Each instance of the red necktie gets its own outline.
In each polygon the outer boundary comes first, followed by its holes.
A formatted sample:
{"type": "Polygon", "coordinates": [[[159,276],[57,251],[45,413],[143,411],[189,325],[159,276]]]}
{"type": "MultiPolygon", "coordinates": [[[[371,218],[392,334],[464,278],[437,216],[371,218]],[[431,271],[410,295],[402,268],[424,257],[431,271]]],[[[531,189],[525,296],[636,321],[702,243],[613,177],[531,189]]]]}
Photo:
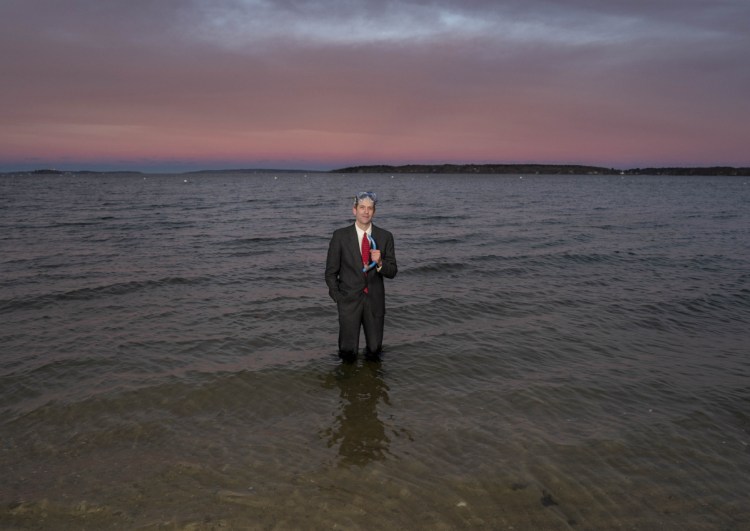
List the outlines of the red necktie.
{"type": "MultiPolygon", "coordinates": [[[[369,239],[367,233],[363,234],[361,249],[362,253],[362,261],[364,266],[367,267],[370,262],[370,246],[369,239]]],[[[364,292],[368,293],[367,287],[365,287],[364,292]]],[[[365,272],[364,275],[367,276],[367,272],[365,272]]]]}

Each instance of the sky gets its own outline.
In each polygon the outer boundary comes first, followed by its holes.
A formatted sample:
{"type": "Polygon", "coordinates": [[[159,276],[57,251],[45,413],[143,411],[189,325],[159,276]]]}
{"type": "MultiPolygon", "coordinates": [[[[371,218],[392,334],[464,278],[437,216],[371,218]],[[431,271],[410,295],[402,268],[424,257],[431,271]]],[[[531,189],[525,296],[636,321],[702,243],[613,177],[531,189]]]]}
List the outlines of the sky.
{"type": "Polygon", "coordinates": [[[365,164],[516,163],[583,164],[623,169],[668,166],[750,166],[750,2],[746,0],[309,0],[0,0],[0,172],[43,168],[158,171],[241,168],[329,169],[365,164]]]}

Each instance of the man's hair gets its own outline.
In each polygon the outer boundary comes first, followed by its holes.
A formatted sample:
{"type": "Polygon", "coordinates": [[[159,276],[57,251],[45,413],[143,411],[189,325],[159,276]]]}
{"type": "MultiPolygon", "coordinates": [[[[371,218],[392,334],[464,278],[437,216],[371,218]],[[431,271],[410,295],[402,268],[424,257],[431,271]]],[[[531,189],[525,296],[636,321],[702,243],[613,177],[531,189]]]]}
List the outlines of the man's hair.
{"type": "Polygon", "coordinates": [[[358,192],[354,197],[354,208],[358,205],[360,201],[367,200],[371,200],[374,207],[377,202],[377,195],[373,192],[358,192]]]}

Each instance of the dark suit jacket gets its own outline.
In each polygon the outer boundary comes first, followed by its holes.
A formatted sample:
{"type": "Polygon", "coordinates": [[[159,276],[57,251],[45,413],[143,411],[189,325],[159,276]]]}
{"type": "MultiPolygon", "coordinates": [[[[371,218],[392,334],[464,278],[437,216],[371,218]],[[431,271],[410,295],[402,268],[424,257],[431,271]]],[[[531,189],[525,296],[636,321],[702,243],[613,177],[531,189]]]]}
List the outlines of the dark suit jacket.
{"type": "Polygon", "coordinates": [[[326,261],[325,278],[331,298],[338,303],[339,311],[346,311],[347,305],[355,305],[361,297],[366,295],[362,292],[366,286],[375,315],[385,315],[385,294],[383,278],[394,278],[397,273],[397,266],[392,233],[373,225],[371,234],[381,254],[383,264],[379,273],[374,267],[366,275],[362,272],[363,264],[355,224],[334,231],[330,242],[326,261]]]}

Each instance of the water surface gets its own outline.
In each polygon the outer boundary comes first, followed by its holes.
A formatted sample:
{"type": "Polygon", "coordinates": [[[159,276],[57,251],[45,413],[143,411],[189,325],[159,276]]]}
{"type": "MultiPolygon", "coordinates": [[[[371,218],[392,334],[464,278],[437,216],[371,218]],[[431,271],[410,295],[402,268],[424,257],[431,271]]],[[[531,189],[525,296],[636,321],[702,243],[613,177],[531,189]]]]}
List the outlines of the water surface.
{"type": "Polygon", "coordinates": [[[750,184],[745,177],[337,175],[256,174],[0,176],[0,430],[0,526],[16,528],[161,528],[536,529],[743,529],[750,520],[750,385],[750,282],[750,184]],[[337,315],[322,278],[330,233],[351,222],[351,195],[367,188],[380,196],[375,222],[394,233],[400,274],[386,285],[388,309],[383,363],[342,364],[336,357],[337,315]]]}

